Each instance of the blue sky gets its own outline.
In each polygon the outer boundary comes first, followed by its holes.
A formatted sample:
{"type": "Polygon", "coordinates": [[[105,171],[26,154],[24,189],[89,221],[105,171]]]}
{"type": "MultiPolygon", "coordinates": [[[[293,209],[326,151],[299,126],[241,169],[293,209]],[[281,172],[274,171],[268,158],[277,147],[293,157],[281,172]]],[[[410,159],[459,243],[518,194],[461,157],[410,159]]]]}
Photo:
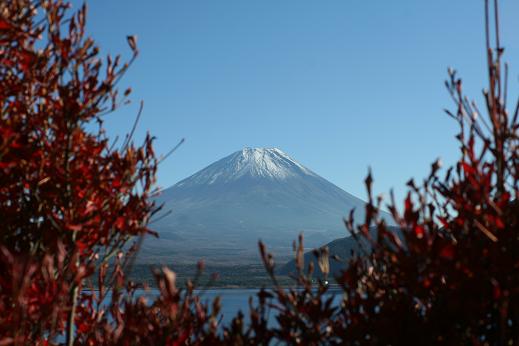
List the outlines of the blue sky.
{"type": "MultiPolygon", "coordinates": [[[[456,68],[464,79],[469,95],[481,102],[481,90],[485,85],[483,14],[483,0],[388,1],[384,0],[329,0],[325,1],[279,0],[244,1],[240,0],[197,1],[163,0],[143,1],[131,0],[89,1],[88,31],[96,39],[104,53],[130,55],[125,35],[136,34],[141,54],[123,82],[123,86],[132,86],[134,103],[109,116],[106,127],[111,136],[129,132],[141,98],[146,103],[137,138],[142,138],[147,130],[157,137],[156,150],[163,155],[185,136],[187,142],[159,168],[159,185],[167,187],[188,176],[216,160],[244,147],[278,147],[309,168],[354,195],[365,198],[363,181],[369,165],[373,168],[375,191],[385,193],[394,188],[399,198],[404,196],[406,182],[410,177],[421,178],[429,172],[430,163],[440,156],[448,164],[457,157],[457,146],[453,138],[456,132],[455,124],[441,110],[452,105],[443,85],[449,65],[456,68]]],[[[506,49],[506,59],[511,62],[511,89],[518,90],[519,24],[515,18],[519,10],[519,1],[503,0],[502,5],[503,39],[506,49]]]]}

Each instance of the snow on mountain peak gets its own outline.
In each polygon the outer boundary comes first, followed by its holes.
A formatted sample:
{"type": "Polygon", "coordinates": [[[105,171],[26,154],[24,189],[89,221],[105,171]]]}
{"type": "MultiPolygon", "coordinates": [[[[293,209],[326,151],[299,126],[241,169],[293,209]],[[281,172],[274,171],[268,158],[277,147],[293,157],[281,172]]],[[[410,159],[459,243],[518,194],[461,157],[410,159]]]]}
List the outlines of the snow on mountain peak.
{"type": "Polygon", "coordinates": [[[196,184],[209,184],[229,182],[247,176],[267,178],[278,180],[283,180],[290,177],[306,175],[315,176],[317,175],[300,164],[278,148],[250,148],[246,147],[214,163],[190,177],[177,184],[177,186],[196,184]]]}
{"type": "Polygon", "coordinates": [[[245,148],[241,152],[234,153],[233,162],[234,174],[239,176],[247,173],[256,176],[268,177],[281,179],[301,173],[312,175],[313,173],[288,156],[286,153],[277,148],[245,148]]]}

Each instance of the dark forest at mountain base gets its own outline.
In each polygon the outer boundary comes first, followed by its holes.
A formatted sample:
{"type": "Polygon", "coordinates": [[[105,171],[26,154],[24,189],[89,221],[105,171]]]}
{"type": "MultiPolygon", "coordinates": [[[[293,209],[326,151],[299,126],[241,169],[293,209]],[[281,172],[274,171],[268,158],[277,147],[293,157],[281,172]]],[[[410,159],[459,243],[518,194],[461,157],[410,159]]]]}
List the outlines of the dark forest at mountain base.
{"type": "MultiPolygon", "coordinates": [[[[197,286],[201,288],[206,286],[209,287],[232,288],[251,288],[272,287],[272,282],[262,264],[250,264],[246,265],[225,266],[211,265],[207,265],[199,279],[197,286]]],[[[160,267],[147,264],[137,264],[133,266],[129,279],[138,282],[146,283],[152,287],[156,281],[153,275],[153,268],[158,268],[160,267]]],[[[178,265],[172,264],[167,266],[173,269],[177,276],[177,281],[180,287],[183,287],[188,279],[193,280],[196,276],[198,267],[194,264],[190,265],[182,264],[178,265]]],[[[295,285],[295,281],[287,275],[281,275],[276,277],[280,284],[284,286],[290,286],[295,285]]]]}

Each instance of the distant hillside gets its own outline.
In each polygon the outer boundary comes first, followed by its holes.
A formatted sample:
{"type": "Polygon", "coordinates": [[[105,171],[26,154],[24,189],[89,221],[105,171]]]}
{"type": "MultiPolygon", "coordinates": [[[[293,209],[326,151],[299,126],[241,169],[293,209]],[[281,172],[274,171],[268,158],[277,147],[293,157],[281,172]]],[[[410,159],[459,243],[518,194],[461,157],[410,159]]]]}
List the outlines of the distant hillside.
{"type": "MultiPolygon", "coordinates": [[[[359,246],[352,236],[337,239],[323,246],[323,247],[328,246],[330,257],[330,269],[331,277],[338,275],[345,267],[351,255],[352,251],[359,252],[359,246]],[[331,258],[334,256],[338,256],[342,261],[338,261],[331,258]]],[[[317,277],[323,276],[317,264],[316,258],[312,250],[305,253],[304,255],[305,271],[307,270],[310,262],[313,262],[315,270],[314,272],[317,277]]],[[[288,275],[296,272],[295,260],[292,259],[279,269],[279,274],[284,275],[288,275]]],[[[388,227],[394,232],[398,232],[398,228],[394,227],[388,227]]],[[[370,248],[369,244],[366,242],[362,242],[366,249],[370,248]]],[[[376,231],[371,229],[370,233],[374,236],[376,236],[376,231]]]]}

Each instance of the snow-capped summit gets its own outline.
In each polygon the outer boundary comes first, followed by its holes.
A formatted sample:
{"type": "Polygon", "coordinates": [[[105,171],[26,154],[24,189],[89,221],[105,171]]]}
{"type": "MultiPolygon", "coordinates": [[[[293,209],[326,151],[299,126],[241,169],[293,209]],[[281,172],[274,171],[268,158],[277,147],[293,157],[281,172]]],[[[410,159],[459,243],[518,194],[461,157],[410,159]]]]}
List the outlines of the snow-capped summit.
{"type": "Polygon", "coordinates": [[[292,177],[299,176],[317,176],[313,172],[297,162],[281,150],[277,148],[249,148],[247,147],[242,150],[234,153],[216,162],[188,178],[178,183],[177,186],[185,186],[189,184],[212,184],[229,182],[235,180],[245,177],[255,177],[282,180],[292,177]]]}
{"type": "Polygon", "coordinates": [[[363,221],[365,217],[365,203],[305,167],[278,148],[245,148],[221,159],[164,191],[155,201],[163,206],[163,210],[152,222],[152,227],[162,235],[160,239],[150,239],[144,244],[143,255],[149,258],[153,257],[155,262],[167,263],[174,256],[186,261],[204,257],[213,261],[231,262],[258,261],[257,242],[260,238],[274,251],[290,256],[289,246],[301,231],[305,233],[305,246],[317,247],[347,234],[342,219],[354,208],[355,221],[363,221]]]}

